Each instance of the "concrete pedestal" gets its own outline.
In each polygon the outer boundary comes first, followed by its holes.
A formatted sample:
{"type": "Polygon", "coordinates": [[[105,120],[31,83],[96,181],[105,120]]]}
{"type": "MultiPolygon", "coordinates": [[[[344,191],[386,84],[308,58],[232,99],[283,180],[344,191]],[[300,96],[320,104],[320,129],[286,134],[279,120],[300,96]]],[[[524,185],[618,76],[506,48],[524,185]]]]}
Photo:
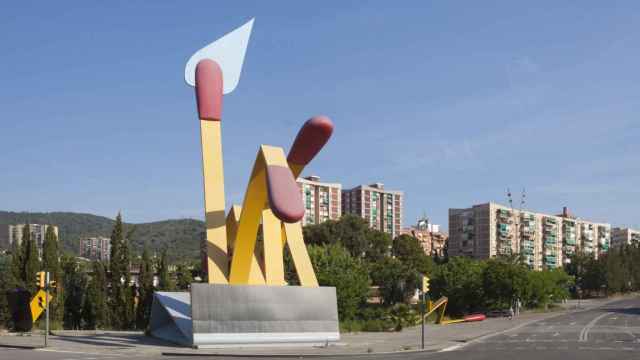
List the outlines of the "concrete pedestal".
{"type": "Polygon", "coordinates": [[[339,328],[335,287],[310,288],[291,286],[268,286],[192,284],[191,294],[185,293],[155,292],[150,325],[152,336],[188,346],[213,346],[288,343],[321,343],[339,341],[339,328]]]}

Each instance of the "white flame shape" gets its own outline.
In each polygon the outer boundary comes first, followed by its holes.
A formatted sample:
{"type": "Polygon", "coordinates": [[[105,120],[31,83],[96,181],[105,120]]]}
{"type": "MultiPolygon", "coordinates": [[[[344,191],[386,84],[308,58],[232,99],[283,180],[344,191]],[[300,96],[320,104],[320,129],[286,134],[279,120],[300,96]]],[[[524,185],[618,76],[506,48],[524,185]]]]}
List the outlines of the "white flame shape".
{"type": "Polygon", "coordinates": [[[246,51],[253,24],[255,17],[251,20],[217,40],[194,53],[188,61],[185,68],[185,80],[187,84],[193,87],[195,86],[195,70],[198,62],[204,59],[210,59],[215,61],[220,65],[223,75],[223,94],[231,93],[236,87],[239,81],[246,51]]]}

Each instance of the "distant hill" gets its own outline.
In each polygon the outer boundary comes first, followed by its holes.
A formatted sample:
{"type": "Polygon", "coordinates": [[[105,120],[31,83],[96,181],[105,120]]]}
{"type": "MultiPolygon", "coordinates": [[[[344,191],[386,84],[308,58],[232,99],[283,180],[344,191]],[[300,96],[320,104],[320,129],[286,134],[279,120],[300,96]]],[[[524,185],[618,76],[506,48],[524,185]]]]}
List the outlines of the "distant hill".
{"type": "MultiPolygon", "coordinates": [[[[0,211],[0,244],[6,248],[8,241],[8,225],[27,223],[52,224],[58,226],[60,240],[63,250],[79,254],[79,238],[90,236],[110,236],[115,220],[106,217],[89,214],[65,212],[37,213],[0,211]]],[[[131,239],[133,251],[139,254],[144,244],[148,243],[153,251],[157,251],[168,245],[169,254],[172,259],[198,259],[200,240],[205,230],[203,221],[191,219],[179,219],[137,224],[125,224],[125,231],[135,229],[131,239]]]]}

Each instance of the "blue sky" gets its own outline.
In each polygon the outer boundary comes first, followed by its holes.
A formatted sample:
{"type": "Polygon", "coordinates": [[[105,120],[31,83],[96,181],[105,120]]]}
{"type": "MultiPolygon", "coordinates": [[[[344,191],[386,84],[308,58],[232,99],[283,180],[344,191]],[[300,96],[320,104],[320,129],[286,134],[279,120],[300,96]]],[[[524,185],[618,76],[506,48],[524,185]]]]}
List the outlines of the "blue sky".
{"type": "Polygon", "coordinates": [[[235,92],[224,97],[223,134],[227,203],[240,202],[259,143],[289,147],[300,125],[313,114],[328,114],[337,126],[333,138],[307,170],[325,180],[342,183],[345,188],[380,181],[391,189],[405,190],[405,226],[424,212],[446,227],[448,208],[490,201],[505,203],[507,186],[517,196],[526,187],[528,209],[558,213],[565,204],[583,218],[639,227],[640,140],[640,2],[573,2],[404,2],[222,2],[128,1],[57,3],[20,1],[3,7],[0,24],[1,63],[0,110],[0,209],[16,211],[65,211],[88,212],[112,217],[121,209],[128,221],[137,222],[186,217],[203,218],[199,130],[193,90],[183,83],[183,68],[191,53],[252,18],[256,19],[240,83],[235,92]]]}

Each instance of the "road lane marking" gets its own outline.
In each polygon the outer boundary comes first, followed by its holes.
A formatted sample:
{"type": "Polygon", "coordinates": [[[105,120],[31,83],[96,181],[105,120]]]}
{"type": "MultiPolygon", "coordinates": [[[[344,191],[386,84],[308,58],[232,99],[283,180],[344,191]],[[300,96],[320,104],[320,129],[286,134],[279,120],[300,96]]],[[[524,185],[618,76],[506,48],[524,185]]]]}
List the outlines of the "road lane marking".
{"type": "Polygon", "coordinates": [[[459,345],[450,346],[439,351],[442,352],[447,352],[456,350],[464,346],[461,344],[457,344],[459,345]]]}
{"type": "Polygon", "coordinates": [[[586,342],[588,339],[588,334],[589,332],[595,325],[600,319],[610,314],[606,312],[598,316],[588,323],[581,331],[578,342],[586,342]]]}
{"type": "Polygon", "coordinates": [[[75,354],[90,355],[102,356],[111,357],[121,357],[126,355],[122,354],[124,355],[109,353],[100,353],[82,352],[76,351],[60,350],[44,348],[45,349],[34,349],[34,351],[50,352],[63,353],[75,354]]]}

